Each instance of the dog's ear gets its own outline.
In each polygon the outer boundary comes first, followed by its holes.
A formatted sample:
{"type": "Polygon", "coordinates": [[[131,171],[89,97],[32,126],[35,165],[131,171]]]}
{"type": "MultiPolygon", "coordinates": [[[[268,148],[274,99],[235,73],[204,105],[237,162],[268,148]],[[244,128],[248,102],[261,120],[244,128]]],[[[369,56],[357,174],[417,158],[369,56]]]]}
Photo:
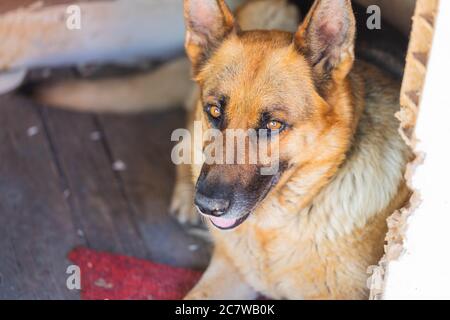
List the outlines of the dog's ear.
{"type": "Polygon", "coordinates": [[[355,18],[350,0],[316,0],[309,13],[295,35],[295,45],[309,61],[313,67],[314,75],[317,81],[323,81],[331,77],[337,80],[345,78],[353,65],[354,59],[354,48],[356,28],[355,18]]]}
{"type": "Polygon", "coordinates": [[[211,54],[221,43],[225,38],[234,32],[236,32],[238,28],[232,13],[226,4],[224,0],[184,0],[184,12],[187,31],[185,45],[187,54],[193,64],[194,72],[198,71],[202,64],[208,59],[211,54]]]}

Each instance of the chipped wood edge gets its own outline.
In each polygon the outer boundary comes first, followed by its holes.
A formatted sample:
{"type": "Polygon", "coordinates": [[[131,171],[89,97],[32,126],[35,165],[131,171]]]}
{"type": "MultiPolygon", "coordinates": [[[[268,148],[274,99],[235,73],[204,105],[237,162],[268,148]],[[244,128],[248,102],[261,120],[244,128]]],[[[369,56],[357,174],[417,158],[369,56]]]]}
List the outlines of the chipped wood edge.
{"type": "Polygon", "coordinates": [[[412,191],[411,199],[405,207],[397,211],[387,220],[388,232],[386,236],[385,253],[377,266],[370,267],[367,273],[371,274],[368,280],[371,300],[382,300],[384,295],[385,280],[388,273],[389,263],[400,258],[404,252],[404,242],[408,219],[421,203],[420,191],[413,188],[411,182],[415,169],[422,164],[425,154],[415,151],[416,139],[414,132],[418,113],[420,109],[420,103],[425,81],[428,61],[431,50],[434,32],[434,28],[440,0],[418,0],[413,18],[413,24],[406,62],[405,74],[403,80],[400,98],[401,110],[395,115],[400,121],[399,133],[414,152],[416,158],[407,166],[405,177],[408,185],[412,191]]]}

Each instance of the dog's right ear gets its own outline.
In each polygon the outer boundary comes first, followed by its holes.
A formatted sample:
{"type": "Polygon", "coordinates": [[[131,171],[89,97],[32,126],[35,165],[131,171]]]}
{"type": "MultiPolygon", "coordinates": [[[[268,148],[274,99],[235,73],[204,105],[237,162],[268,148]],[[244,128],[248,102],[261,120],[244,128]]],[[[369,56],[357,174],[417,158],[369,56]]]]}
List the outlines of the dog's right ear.
{"type": "Polygon", "coordinates": [[[185,46],[187,54],[193,65],[194,73],[198,72],[202,65],[227,36],[237,31],[238,28],[232,13],[226,4],[224,0],[184,0],[184,12],[187,30],[185,46]]]}
{"type": "Polygon", "coordinates": [[[350,0],[316,0],[308,15],[298,30],[295,36],[295,44],[298,49],[303,52],[312,65],[316,78],[327,78],[331,76],[342,79],[346,77],[354,61],[354,46],[356,29],[355,18],[350,0]]]}

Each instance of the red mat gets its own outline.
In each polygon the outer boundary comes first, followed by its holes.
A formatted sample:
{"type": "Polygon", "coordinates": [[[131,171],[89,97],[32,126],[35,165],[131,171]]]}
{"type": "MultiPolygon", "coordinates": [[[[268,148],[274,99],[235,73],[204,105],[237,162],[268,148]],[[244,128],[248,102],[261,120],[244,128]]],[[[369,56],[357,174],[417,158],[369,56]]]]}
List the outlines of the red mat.
{"type": "Polygon", "coordinates": [[[201,272],[158,264],[144,260],[118,255],[94,251],[86,248],[77,248],[69,253],[69,259],[81,269],[81,298],[85,300],[177,300],[182,299],[197,282],[202,274],[201,272]]]}

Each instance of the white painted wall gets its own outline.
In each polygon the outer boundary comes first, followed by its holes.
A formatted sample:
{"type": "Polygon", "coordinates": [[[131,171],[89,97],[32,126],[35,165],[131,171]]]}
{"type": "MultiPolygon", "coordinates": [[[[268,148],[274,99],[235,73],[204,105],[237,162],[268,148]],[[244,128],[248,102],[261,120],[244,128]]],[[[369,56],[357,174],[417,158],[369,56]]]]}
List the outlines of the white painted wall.
{"type": "Polygon", "coordinates": [[[450,0],[440,0],[440,12],[437,20],[434,43],[432,51],[417,125],[416,134],[418,138],[417,150],[426,154],[424,164],[418,167],[413,179],[414,188],[420,190],[422,203],[409,219],[409,227],[407,231],[405,245],[406,253],[397,261],[391,262],[389,266],[384,299],[450,299],[450,78],[450,43],[449,39],[450,25],[450,0]]]}

